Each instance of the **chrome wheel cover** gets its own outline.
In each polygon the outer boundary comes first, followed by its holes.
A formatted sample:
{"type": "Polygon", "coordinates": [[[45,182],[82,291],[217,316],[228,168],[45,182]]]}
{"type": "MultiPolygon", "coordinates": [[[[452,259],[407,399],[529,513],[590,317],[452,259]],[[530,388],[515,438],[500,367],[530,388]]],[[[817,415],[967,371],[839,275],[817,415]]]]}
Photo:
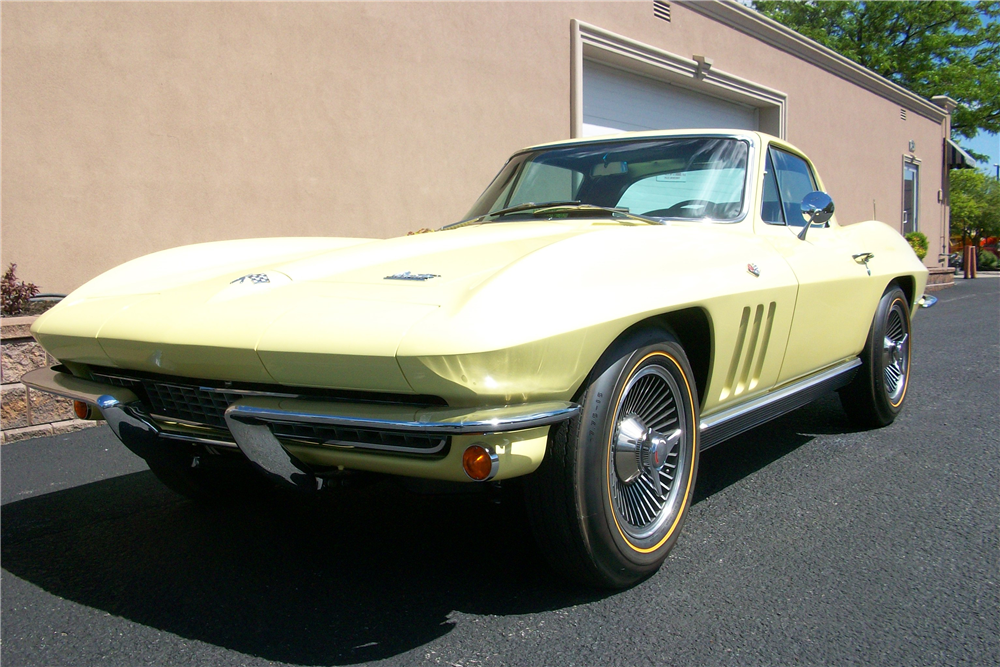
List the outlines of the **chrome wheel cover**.
{"type": "Polygon", "coordinates": [[[611,453],[608,471],[611,503],[621,528],[631,538],[641,540],[656,534],[675,512],[682,497],[681,491],[683,472],[690,464],[684,441],[690,425],[683,405],[681,390],[673,376],[660,366],[650,364],[632,375],[622,393],[616,414],[616,422],[611,441],[611,453]]]}
{"type": "Polygon", "coordinates": [[[905,391],[909,359],[909,321],[901,303],[898,299],[892,305],[886,318],[882,352],[882,369],[886,394],[890,402],[894,405],[898,405],[905,391]]]}

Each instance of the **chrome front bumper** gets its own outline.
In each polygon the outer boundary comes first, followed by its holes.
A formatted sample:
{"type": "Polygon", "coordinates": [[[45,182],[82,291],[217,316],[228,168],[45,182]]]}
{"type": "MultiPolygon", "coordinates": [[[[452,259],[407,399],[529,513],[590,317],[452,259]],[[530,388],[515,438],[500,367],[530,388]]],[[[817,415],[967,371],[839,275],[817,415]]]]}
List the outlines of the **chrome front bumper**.
{"type": "MultiPolygon", "coordinates": [[[[234,443],[202,435],[166,431],[148,413],[137,395],[130,389],[79,378],[54,367],[30,372],[22,377],[22,382],[31,388],[83,402],[99,409],[118,438],[137,455],[147,459],[163,449],[163,440],[177,440],[217,446],[236,446],[256,467],[273,480],[304,490],[316,489],[319,483],[309,467],[288,451],[275,434],[275,429],[290,425],[360,429],[394,435],[417,434],[442,436],[509,433],[547,426],[570,419],[580,411],[580,405],[558,401],[478,408],[422,407],[391,404],[326,401],[305,397],[271,396],[248,396],[235,401],[225,410],[225,421],[234,443]]],[[[404,447],[376,443],[332,441],[359,450],[387,453],[412,453],[404,447]]]]}

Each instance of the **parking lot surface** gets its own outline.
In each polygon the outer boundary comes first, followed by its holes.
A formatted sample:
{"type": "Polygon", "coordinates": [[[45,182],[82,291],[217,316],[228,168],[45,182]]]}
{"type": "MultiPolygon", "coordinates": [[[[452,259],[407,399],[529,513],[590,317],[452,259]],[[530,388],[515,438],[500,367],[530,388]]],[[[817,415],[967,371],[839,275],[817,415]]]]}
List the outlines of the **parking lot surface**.
{"type": "Polygon", "coordinates": [[[679,543],[656,576],[625,592],[594,592],[564,584],[545,567],[516,506],[483,495],[418,493],[390,481],[328,495],[313,503],[284,500],[207,510],[170,493],[105,427],[2,446],[2,576],[2,661],[5,667],[20,665],[415,665],[789,665],[793,664],[1000,665],[1000,470],[1000,279],[980,278],[937,293],[941,301],[914,319],[912,379],[905,409],[893,426],[858,432],[848,424],[835,394],[706,452],[702,460],[695,500],[679,543]]]}

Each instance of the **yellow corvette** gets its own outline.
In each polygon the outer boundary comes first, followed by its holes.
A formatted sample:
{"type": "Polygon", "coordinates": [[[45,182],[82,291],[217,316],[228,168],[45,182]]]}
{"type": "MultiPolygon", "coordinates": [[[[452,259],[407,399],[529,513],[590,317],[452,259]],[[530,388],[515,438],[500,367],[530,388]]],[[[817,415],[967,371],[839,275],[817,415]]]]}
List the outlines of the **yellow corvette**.
{"type": "Polygon", "coordinates": [[[840,227],[814,166],[799,150],[774,137],[746,131],[672,131],[623,134],[536,146],[514,154],[462,221],[433,232],[392,239],[280,238],[210,243],[173,249],[129,262],[85,284],[36,321],[32,333],[60,365],[24,376],[29,386],[76,399],[79,414],[106,419],[118,437],[170,487],[195,499],[223,495],[250,468],[281,484],[310,492],[354,470],[476,483],[522,476],[534,532],[559,570],[583,582],[612,587],[630,585],[655,571],[677,539],[694,489],[700,451],[837,389],[846,410],[861,425],[889,424],[904,404],[910,368],[910,318],[922,297],[928,273],[899,233],[876,220],[840,227]]]}

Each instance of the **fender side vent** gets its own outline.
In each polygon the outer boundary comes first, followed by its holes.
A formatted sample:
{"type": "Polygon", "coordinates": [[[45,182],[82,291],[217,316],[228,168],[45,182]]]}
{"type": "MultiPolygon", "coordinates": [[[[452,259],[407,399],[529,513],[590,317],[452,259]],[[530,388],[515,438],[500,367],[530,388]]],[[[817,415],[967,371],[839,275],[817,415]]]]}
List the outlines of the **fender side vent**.
{"type": "Polygon", "coordinates": [[[720,401],[755,389],[759,381],[768,346],[776,308],[776,302],[772,302],[766,306],[766,317],[764,304],[757,305],[753,310],[748,305],[743,311],[735,348],[726,381],[720,396],[720,401]]]}

